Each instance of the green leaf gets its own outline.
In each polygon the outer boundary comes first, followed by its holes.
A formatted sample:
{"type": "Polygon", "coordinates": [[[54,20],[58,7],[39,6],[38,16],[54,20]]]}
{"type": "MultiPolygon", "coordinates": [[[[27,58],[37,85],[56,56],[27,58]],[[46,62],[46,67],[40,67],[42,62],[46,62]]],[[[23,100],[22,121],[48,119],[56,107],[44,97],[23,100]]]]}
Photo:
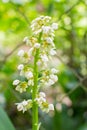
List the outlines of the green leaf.
{"type": "Polygon", "coordinates": [[[40,129],[41,123],[41,121],[38,125],[38,130],[40,129]]]}
{"type": "Polygon", "coordinates": [[[15,129],[9,118],[6,113],[2,108],[0,105],[0,130],[15,130],[15,129]]]}

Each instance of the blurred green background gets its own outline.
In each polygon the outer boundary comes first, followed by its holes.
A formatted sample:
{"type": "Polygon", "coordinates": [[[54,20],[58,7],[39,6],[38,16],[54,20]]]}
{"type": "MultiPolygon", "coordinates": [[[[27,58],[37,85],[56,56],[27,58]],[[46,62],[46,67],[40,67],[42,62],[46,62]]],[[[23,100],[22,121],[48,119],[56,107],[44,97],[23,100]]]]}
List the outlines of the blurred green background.
{"type": "Polygon", "coordinates": [[[46,15],[51,16],[53,21],[58,23],[59,27],[56,33],[55,39],[55,43],[57,50],[57,56],[55,56],[51,62],[51,66],[56,66],[59,70],[58,78],[59,78],[58,82],[53,86],[49,88],[44,89],[47,95],[48,100],[50,103],[54,103],[55,111],[48,114],[43,113],[39,109],[39,119],[42,123],[40,130],[87,130],[87,0],[0,0],[0,109],[3,108],[3,110],[0,110],[0,130],[14,130],[13,124],[14,126],[16,130],[31,130],[32,124],[32,118],[31,111],[23,113],[17,111],[15,103],[21,101],[25,98],[29,98],[31,96],[27,93],[19,94],[12,85],[13,80],[15,80],[19,75],[17,71],[17,66],[20,62],[19,58],[17,57],[17,53],[20,48],[26,48],[22,41],[25,36],[30,36],[31,34],[30,26],[30,22],[35,18],[41,15],[46,15]],[[9,119],[11,120],[10,123],[9,119]],[[5,113],[3,111],[4,109],[5,113]],[[5,126],[7,127],[2,127],[5,126]]]}

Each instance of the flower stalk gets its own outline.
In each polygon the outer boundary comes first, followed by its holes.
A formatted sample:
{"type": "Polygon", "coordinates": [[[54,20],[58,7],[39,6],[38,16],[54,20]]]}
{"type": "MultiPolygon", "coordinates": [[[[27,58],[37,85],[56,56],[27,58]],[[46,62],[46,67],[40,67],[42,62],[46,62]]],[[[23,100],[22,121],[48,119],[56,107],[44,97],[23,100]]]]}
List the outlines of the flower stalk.
{"type": "Polygon", "coordinates": [[[35,100],[37,96],[37,92],[38,82],[38,68],[37,64],[38,56],[39,51],[37,49],[36,52],[34,60],[34,83],[32,95],[32,100],[33,104],[32,109],[33,110],[32,113],[32,118],[33,130],[37,130],[38,126],[38,105],[35,100]]]}
{"type": "MultiPolygon", "coordinates": [[[[33,104],[32,109],[33,110],[32,113],[32,121],[33,127],[32,125],[33,129],[31,130],[38,130],[38,105],[35,100],[37,98],[38,90],[38,68],[37,64],[39,53],[39,49],[37,49],[36,52],[34,59],[34,83],[32,95],[32,100],[33,104]]],[[[39,41],[40,43],[41,34],[39,37],[39,41]]]]}

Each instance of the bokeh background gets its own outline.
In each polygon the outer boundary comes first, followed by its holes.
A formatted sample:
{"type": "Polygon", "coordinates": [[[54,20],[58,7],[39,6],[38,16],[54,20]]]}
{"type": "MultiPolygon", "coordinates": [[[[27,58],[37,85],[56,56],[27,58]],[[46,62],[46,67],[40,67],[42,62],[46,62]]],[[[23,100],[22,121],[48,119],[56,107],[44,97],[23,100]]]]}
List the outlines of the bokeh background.
{"type": "Polygon", "coordinates": [[[40,130],[87,130],[87,0],[0,0],[0,119],[0,130],[12,130],[14,129],[13,126],[14,126],[16,130],[31,130],[32,124],[32,117],[31,110],[27,112],[23,113],[17,111],[15,104],[17,102],[21,102],[25,97],[26,99],[30,97],[29,93],[19,94],[12,85],[13,80],[20,77],[17,70],[17,65],[21,62],[17,55],[18,50],[22,48],[26,49],[25,45],[22,41],[25,36],[31,36],[30,22],[35,18],[41,15],[46,15],[51,16],[53,21],[58,23],[58,29],[56,32],[55,40],[55,44],[57,49],[57,54],[50,63],[50,66],[55,66],[59,71],[58,76],[59,80],[55,85],[49,88],[42,89],[46,92],[48,101],[54,104],[55,108],[55,111],[48,114],[43,113],[39,109],[39,119],[42,123],[40,130]],[[3,128],[4,122],[8,122],[9,118],[12,121],[6,124],[7,128],[3,128]],[[13,124],[12,129],[10,125],[11,122],[13,124]],[[3,122],[2,120],[3,117],[3,122]]]}

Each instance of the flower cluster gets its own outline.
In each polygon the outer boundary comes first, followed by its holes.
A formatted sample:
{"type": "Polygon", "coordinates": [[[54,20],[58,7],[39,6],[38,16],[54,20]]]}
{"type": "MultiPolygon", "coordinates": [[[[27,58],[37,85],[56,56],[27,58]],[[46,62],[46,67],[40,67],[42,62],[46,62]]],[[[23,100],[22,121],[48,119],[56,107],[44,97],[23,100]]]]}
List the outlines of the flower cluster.
{"type": "Polygon", "coordinates": [[[54,108],[53,104],[48,104],[48,102],[46,100],[46,96],[44,92],[40,92],[37,96],[38,97],[34,100],[36,101],[38,105],[42,110],[43,111],[48,113],[50,110],[54,110],[54,108]]]}
{"type": "Polygon", "coordinates": [[[16,103],[18,111],[23,111],[23,113],[32,107],[32,100],[30,98],[29,100],[25,100],[20,103],[16,103]]]}
{"type": "MultiPolygon", "coordinates": [[[[36,64],[38,68],[39,69],[40,69],[41,76],[39,77],[38,78],[38,86],[50,86],[57,82],[58,78],[57,76],[58,70],[54,68],[50,69],[48,69],[48,63],[52,56],[56,55],[56,51],[54,41],[55,34],[54,34],[58,27],[58,24],[56,23],[51,23],[51,17],[47,16],[41,16],[32,21],[31,25],[32,33],[33,31],[33,36],[29,38],[27,37],[24,38],[23,42],[24,42],[29,46],[29,50],[28,51],[20,50],[18,53],[18,55],[21,59],[22,62],[19,66],[18,64],[18,68],[20,75],[21,76],[25,77],[25,81],[21,81],[17,79],[14,82],[13,80],[13,85],[16,86],[16,90],[22,93],[28,90],[26,89],[29,88],[31,86],[32,91],[31,92],[33,91],[34,83],[35,75],[36,77],[33,67],[29,66],[29,62],[33,60],[31,59],[37,58],[36,64]]],[[[34,103],[35,101],[41,109],[45,112],[49,112],[50,110],[54,110],[54,108],[53,104],[48,104],[47,100],[46,102],[46,97],[45,93],[41,92],[40,93],[38,88],[36,99],[35,97],[34,103]]],[[[17,107],[18,110],[24,112],[31,108],[33,103],[32,99],[28,99],[30,100],[24,100],[24,101],[20,103],[16,103],[17,107]]],[[[33,65],[34,67],[34,62],[33,65]]]]}
{"type": "Polygon", "coordinates": [[[50,69],[52,70],[44,70],[42,74],[41,81],[40,79],[41,83],[45,86],[49,86],[48,87],[52,85],[56,82],[57,82],[58,78],[56,74],[58,73],[58,69],[57,71],[55,68],[50,69]]]}

